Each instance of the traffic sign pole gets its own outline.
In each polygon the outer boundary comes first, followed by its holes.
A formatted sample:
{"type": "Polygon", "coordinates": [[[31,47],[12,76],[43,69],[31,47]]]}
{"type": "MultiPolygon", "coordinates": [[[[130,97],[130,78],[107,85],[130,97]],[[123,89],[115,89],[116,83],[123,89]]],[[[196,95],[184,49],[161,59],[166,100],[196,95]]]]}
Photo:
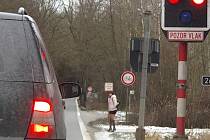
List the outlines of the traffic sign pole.
{"type": "Polygon", "coordinates": [[[179,45],[179,54],[178,71],[178,72],[177,91],[176,89],[177,97],[177,110],[176,127],[176,134],[175,138],[182,139],[187,139],[185,135],[185,124],[186,106],[186,91],[187,73],[187,43],[185,42],[180,42],[179,45]]]}
{"type": "Polygon", "coordinates": [[[126,122],[127,124],[127,120],[128,116],[127,118],[128,114],[127,116],[128,112],[128,102],[130,105],[130,100],[127,99],[130,97],[128,90],[129,91],[128,85],[129,86],[130,86],[134,84],[136,77],[135,79],[135,74],[131,71],[125,71],[121,76],[121,81],[126,87],[127,85],[126,97],[127,95],[126,100],[126,122]]]}

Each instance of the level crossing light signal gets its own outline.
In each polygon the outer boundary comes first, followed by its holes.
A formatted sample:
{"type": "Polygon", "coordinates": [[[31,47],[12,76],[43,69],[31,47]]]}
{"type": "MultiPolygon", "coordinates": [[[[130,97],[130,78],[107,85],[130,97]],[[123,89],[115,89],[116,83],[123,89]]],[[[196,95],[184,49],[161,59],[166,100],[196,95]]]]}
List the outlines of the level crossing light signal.
{"type": "Polygon", "coordinates": [[[193,0],[193,3],[197,5],[201,5],[207,0],[193,0]]]}
{"type": "Polygon", "coordinates": [[[175,4],[174,5],[179,3],[181,1],[179,0],[169,0],[167,1],[171,4],[175,4]]]}
{"type": "Polygon", "coordinates": [[[208,12],[210,11],[208,7],[208,0],[162,0],[162,16],[161,25],[163,30],[167,31],[171,30],[176,31],[208,31],[210,26],[210,24],[208,18],[208,12]]]}
{"type": "Polygon", "coordinates": [[[180,13],[180,22],[184,24],[189,24],[192,20],[192,15],[190,11],[184,11],[180,13]]]}

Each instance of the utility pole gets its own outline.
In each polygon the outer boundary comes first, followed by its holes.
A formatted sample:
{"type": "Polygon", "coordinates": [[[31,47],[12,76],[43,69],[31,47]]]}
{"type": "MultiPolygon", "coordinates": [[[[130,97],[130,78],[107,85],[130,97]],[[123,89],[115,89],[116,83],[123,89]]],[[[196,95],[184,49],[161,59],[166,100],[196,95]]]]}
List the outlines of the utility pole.
{"type": "Polygon", "coordinates": [[[145,12],[144,13],[144,37],[143,54],[143,63],[141,76],[140,97],[139,117],[138,127],[136,131],[136,140],[145,140],[144,120],[145,114],[145,104],[147,88],[147,79],[148,61],[148,53],[149,49],[150,31],[150,21],[151,11],[147,11],[145,12]]]}

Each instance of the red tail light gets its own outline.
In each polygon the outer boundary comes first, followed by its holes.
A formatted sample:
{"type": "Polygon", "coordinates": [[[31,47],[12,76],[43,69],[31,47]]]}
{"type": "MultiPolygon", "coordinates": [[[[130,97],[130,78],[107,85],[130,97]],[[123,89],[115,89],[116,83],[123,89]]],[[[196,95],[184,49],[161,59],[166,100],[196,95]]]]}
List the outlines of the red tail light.
{"type": "Polygon", "coordinates": [[[49,132],[49,127],[48,126],[44,126],[36,124],[34,126],[34,132],[40,133],[41,132],[47,132],[45,133],[49,132]]]}
{"type": "Polygon", "coordinates": [[[34,107],[34,111],[48,112],[51,110],[51,106],[48,102],[42,101],[35,101],[34,107]]]}
{"type": "Polygon", "coordinates": [[[28,130],[27,137],[27,138],[32,139],[38,138],[45,139],[51,139],[55,138],[55,126],[54,117],[52,109],[52,105],[51,102],[45,99],[38,99],[34,101],[33,111],[32,119],[28,130]]]}

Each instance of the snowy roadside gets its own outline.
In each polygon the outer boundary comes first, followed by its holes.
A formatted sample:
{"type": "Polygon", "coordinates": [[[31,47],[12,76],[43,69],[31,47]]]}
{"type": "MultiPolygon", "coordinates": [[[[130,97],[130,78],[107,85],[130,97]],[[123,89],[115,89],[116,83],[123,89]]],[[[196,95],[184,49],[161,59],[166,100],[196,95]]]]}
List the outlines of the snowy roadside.
{"type": "MultiPolygon", "coordinates": [[[[102,119],[106,118],[107,114],[106,112],[98,111],[80,111],[82,115],[81,116],[83,121],[87,128],[87,129],[91,136],[92,140],[135,140],[135,133],[137,126],[119,125],[116,126],[117,131],[115,132],[107,132],[109,126],[103,121],[95,121],[98,119],[102,119]],[[91,123],[92,127],[88,122],[92,122],[94,121],[97,123],[91,123]]],[[[145,126],[146,134],[146,139],[152,140],[153,138],[156,140],[168,140],[172,139],[175,134],[176,130],[176,128],[163,127],[149,126],[145,126]]],[[[203,136],[208,135],[210,135],[210,129],[186,129],[186,133],[188,136],[189,140],[204,140],[203,136]]],[[[118,112],[117,117],[117,121],[122,121],[125,117],[125,113],[123,112],[118,112]]],[[[208,140],[209,138],[205,139],[208,140]]]]}
{"type": "MultiPolygon", "coordinates": [[[[96,132],[101,132],[101,129],[93,126],[91,123],[97,120],[106,118],[106,115],[104,113],[96,111],[84,111],[80,110],[79,113],[80,111],[80,115],[82,122],[83,120],[83,123],[86,128],[86,134],[87,132],[90,137],[91,139],[92,140],[96,139],[94,137],[96,132]]],[[[101,140],[103,140],[102,138],[101,140]]]]}
{"type": "MultiPolygon", "coordinates": [[[[110,140],[134,140],[135,138],[135,133],[137,126],[123,126],[121,125],[117,126],[117,131],[113,133],[107,132],[106,130],[108,129],[108,125],[101,125],[97,127],[104,129],[103,130],[103,132],[97,132],[95,135],[96,140],[100,140],[101,136],[103,136],[103,139],[110,140]]],[[[145,127],[146,135],[146,139],[148,138],[152,139],[153,138],[160,140],[168,140],[172,139],[175,134],[176,130],[176,128],[162,127],[151,126],[147,126],[145,127]]],[[[186,129],[186,133],[188,136],[189,140],[203,140],[203,138],[205,135],[210,134],[210,129],[186,129]]],[[[210,139],[205,139],[208,140],[210,139]]]]}

